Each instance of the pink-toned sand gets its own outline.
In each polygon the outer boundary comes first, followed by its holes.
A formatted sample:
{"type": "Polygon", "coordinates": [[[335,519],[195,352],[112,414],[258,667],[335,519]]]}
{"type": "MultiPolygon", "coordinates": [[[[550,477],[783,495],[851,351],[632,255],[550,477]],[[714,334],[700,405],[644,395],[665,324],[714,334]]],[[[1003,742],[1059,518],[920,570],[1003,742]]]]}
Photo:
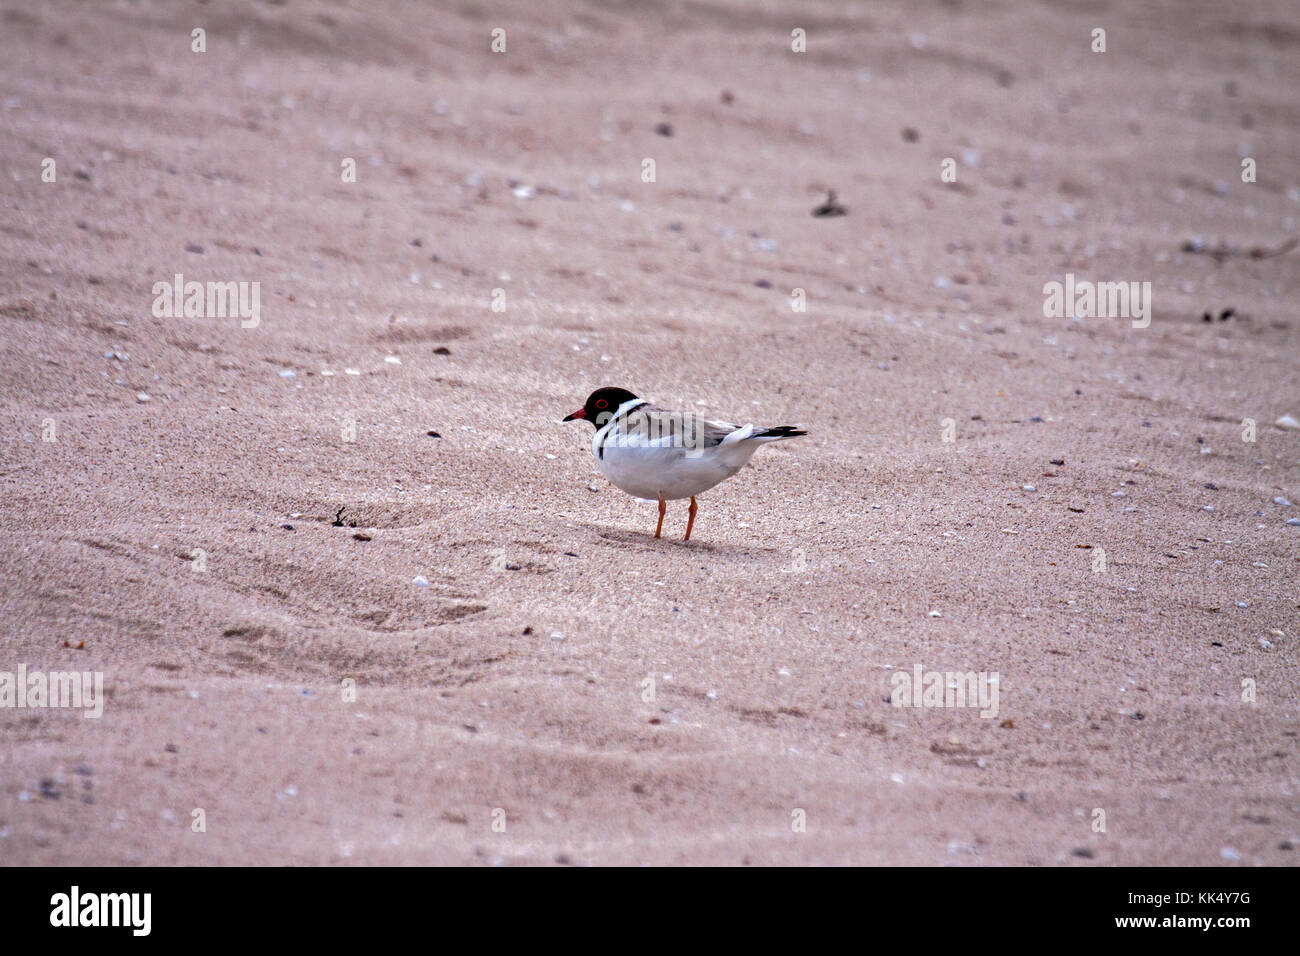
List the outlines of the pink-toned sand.
{"type": "Polygon", "coordinates": [[[1300,412],[1300,251],[1254,259],[1300,231],[1300,13],[1292,3],[804,3],[468,3],[90,4],[0,4],[0,670],[102,671],[105,713],[0,708],[0,863],[1290,864],[1296,860],[1300,526],[1300,432],[1273,423],[1300,412]],[[655,508],[612,489],[595,468],[588,425],[557,423],[603,383],[732,420],[804,424],[809,436],[761,450],[745,471],[703,496],[690,543],[681,501],[654,540],[655,508]],[[1153,319],[1043,317],[1043,285],[1067,277],[1153,283],[1153,319]],[[999,714],[891,706],[891,675],[915,669],[999,674],[999,714]],[[185,280],[261,283],[261,319],[154,317],[152,286],[185,280]],[[1181,249],[1195,239],[1248,254],[1221,259],[1181,249]],[[831,188],[848,215],[813,218],[831,188]],[[1093,27],[1107,29],[1107,52],[1090,51],[1093,27]],[[1241,158],[1256,159],[1258,181],[1242,183],[1241,158]],[[206,29],[206,53],[190,52],[192,28],[206,29]]]}

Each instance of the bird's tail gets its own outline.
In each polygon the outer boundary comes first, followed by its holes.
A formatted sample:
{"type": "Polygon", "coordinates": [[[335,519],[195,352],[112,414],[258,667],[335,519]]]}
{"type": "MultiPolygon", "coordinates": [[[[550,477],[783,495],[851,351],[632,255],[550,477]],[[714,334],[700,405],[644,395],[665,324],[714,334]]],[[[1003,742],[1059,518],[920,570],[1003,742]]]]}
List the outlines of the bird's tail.
{"type": "Polygon", "coordinates": [[[774,440],[798,437],[806,435],[806,431],[790,425],[761,428],[756,428],[751,437],[755,439],[770,439],[774,440]]]}

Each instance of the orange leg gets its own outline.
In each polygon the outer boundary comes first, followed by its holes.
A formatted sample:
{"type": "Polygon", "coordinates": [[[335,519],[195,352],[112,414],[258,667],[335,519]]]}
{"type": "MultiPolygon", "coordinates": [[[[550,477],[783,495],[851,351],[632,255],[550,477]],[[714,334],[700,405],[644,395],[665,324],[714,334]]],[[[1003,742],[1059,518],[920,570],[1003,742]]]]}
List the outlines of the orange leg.
{"type": "Polygon", "coordinates": [[[694,496],[692,496],[688,514],[689,514],[688,521],[684,538],[684,541],[689,541],[698,506],[694,496]]]}
{"type": "Polygon", "coordinates": [[[661,537],[661,531],[666,509],[666,501],[660,496],[658,501],[659,515],[655,536],[657,538],[661,537]]]}

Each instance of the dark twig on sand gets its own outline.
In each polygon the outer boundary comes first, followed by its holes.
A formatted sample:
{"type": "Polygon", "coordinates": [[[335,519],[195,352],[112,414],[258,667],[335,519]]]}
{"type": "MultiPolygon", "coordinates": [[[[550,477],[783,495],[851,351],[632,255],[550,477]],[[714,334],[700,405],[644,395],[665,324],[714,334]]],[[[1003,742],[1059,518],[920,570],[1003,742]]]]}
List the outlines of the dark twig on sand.
{"type": "Polygon", "coordinates": [[[1293,237],[1274,248],[1258,246],[1247,248],[1220,243],[1217,247],[1208,247],[1202,240],[1186,240],[1181,247],[1181,252],[1210,255],[1218,263],[1230,258],[1244,258],[1259,260],[1277,257],[1285,254],[1300,245],[1300,237],[1293,237]]]}
{"type": "Polygon", "coordinates": [[[848,209],[836,201],[836,194],[834,190],[829,190],[827,200],[812,210],[812,216],[817,218],[834,217],[846,215],[848,209]]]}

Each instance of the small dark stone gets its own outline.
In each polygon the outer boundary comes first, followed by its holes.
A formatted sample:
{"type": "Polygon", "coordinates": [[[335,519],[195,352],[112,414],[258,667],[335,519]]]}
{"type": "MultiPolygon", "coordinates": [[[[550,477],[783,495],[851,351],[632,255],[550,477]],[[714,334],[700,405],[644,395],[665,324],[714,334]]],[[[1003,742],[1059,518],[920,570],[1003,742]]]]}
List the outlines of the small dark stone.
{"type": "Polygon", "coordinates": [[[1072,850],[1072,855],[1080,858],[1089,859],[1094,859],[1094,853],[1089,849],[1085,847],[1077,847],[1072,850]]]}
{"type": "Polygon", "coordinates": [[[1211,646],[1219,647],[1223,647],[1224,646],[1222,642],[1214,641],[1212,643],[1211,641],[1211,646]]]}
{"type": "Polygon", "coordinates": [[[723,90],[720,96],[720,99],[723,104],[730,105],[734,102],[735,98],[733,93],[728,90],[723,90]]]}
{"type": "Polygon", "coordinates": [[[354,539],[360,541],[370,541],[372,540],[371,536],[362,532],[358,532],[352,536],[354,539]]]}
{"type": "Polygon", "coordinates": [[[178,753],[178,747],[173,743],[169,743],[165,745],[165,751],[169,753],[178,753]]]}
{"type": "Polygon", "coordinates": [[[533,628],[530,626],[526,626],[523,631],[523,635],[531,635],[533,632],[533,628]]]}
{"type": "Polygon", "coordinates": [[[1044,419],[1039,416],[1034,416],[1029,419],[1029,423],[1043,423],[1044,419]]]}
{"type": "Polygon", "coordinates": [[[554,860],[557,864],[564,865],[572,865],[572,859],[567,854],[561,853],[555,856],[554,860]]]}
{"type": "Polygon", "coordinates": [[[1146,421],[1142,422],[1142,427],[1148,428],[1152,427],[1150,422],[1146,421]]]}
{"type": "Polygon", "coordinates": [[[433,350],[433,354],[438,355],[451,355],[451,350],[444,346],[439,346],[433,350]]]}
{"type": "Polygon", "coordinates": [[[441,438],[441,434],[436,431],[431,430],[427,432],[427,437],[441,438]]]}
{"type": "Polygon", "coordinates": [[[290,531],[294,530],[294,525],[285,523],[280,526],[286,530],[290,530],[290,531]]]}
{"type": "Polygon", "coordinates": [[[673,137],[673,127],[668,122],[660,122],[655,127],[655,131],[658,135],[666,137],[673,137]]]}
{"type": "Polygon", "coordinates": [[[1202,318],[1203,322],[1208,323],[1214,321],[1210,312],[1204,312],[1202,318]]]}
{"type": "Polygon", "coordinates": [[[79,167],[73,175],[77,178],[86,181],[90,181],[91,179],[90,173],[83,167],[79,167]]]}
{"type": "Polygon", "coordinates": [[[186,244],[185,249],[188,253],[201,254],[204,252],[204,248],[199,244],[191,242],[186,244]]]}
{"type": "Polygon", "coordinates": [[[575,557],[575,558],[580,556],[577,553],[565,551],[564,554],[566,556],[575,557]]]}
{"type": "Polygon", "coordinates": [[[1059,459],[1051,459],[1050,464],[1057,466],[1063,466],[1066,460],[1058,458],[1059,459]]]}
{"type": "Polygon", "coordinates": [[[1208,482],[1203,485],[1207,489],[1216,491],[1221,489],[1216,484],[1212,482],[1208,482]]]}
{"type": "Polygon", "coordinates": [[[521,570],[522,566],[518,564],[512,563],[506,563],[506,570],[513,571],[521,570]]]}
{"type": "Polygon", "coordinates": [[[914,143],[919,141],[920,137],[919,131],[911,127],[907,127],[902,130],[902,138],[905,142],[914,143]]]}
{"type": "Polygon", "coordinates": [[[415,247],[422,247],[423,243],[422,239],[418,238],[410,240],[410,244],[415,247]]]}
{"type": "Polygon", "coordinates": [[[1235,316],[1235,309],[1231,308],[1227,308],[1222,311],[1219,317],[1219,321],[1225,321],[1235,316]]]}
{"type": "Polygon", "coordinates": [[[1145,715],[1141,711],[1133,713],[1131,716],[1132,719],[1141,721],[1145,719],[1145,715]]]}
{"type": "Polygon", "coordinates": [[[478,729],[475,725],[471,724],[462,724],[463,728],[467,731],[471,733],[477,733],[478,729]]]}
{"type": "Polygon", "coordinates": [[[772,283],[768,280],[764,279],[760,279],[755,281],[754,285],[760,288],[767,289],[772,288],[772,283]]]}

